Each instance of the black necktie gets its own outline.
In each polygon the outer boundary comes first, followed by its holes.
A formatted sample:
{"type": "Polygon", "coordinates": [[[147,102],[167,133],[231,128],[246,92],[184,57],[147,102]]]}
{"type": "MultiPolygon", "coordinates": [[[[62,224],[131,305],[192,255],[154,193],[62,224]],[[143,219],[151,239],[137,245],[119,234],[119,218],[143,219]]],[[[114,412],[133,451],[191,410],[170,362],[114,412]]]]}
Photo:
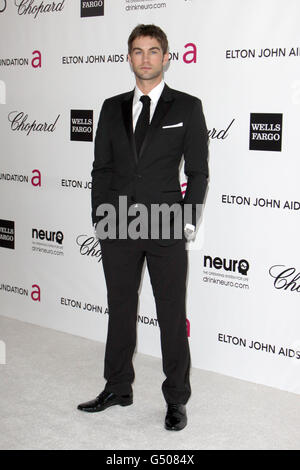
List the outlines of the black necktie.
{"type": "Polygon", "coordinates": [[[142,144],[146,135],[146,133],[148,129],[150,121],[150,104],[151,100],[148,95],[144,95],[140,97],[140,101],[142,102],[143,106],[142,110],[138,118],[135,129],[135,133],[134,133],[136,145],[137,154],[139,155],[142,144]]]}

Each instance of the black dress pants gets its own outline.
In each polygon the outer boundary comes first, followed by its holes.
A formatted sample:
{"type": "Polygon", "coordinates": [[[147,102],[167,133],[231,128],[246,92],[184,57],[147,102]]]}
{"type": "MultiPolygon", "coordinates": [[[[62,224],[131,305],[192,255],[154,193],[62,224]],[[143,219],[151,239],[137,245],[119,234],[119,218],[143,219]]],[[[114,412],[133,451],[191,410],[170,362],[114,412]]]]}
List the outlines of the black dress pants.
{"type": "Polygon", "coordinates": [[[167,403],[184,404],[188,401],[191,391],[189,379],[190,357],[186,323],[186,294],[187,252],[185,246],[185,239],[180,240],[171,245],[162,246],[150,239],[125,239],[107,240],[101,241],[102,259],[107,288],[109,318],[104,369],[104,376],[107,382],[105,389],[119,395],[124,395],[132,392],[132,383],[134,379],[134,370],[132,360],[136,344],[138,293],[143,265],[146,260],[156,305],[157,319],[160,327],[163,370],[166,378],[162,385],[163,394],[167,403]]]}

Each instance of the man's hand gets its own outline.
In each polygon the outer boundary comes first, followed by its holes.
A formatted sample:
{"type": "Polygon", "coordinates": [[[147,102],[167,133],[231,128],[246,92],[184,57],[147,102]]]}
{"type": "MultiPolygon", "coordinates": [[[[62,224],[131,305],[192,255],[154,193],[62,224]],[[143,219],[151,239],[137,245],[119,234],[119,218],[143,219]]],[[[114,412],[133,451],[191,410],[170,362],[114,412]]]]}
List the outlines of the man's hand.
{"type": "Polygon", "coordinates": [[[184,234],[187,241],[190,241],[194,239],[195,237],[196,232],[195,231],[195,226],[191,224],[186,224],[184,228],[184,234]]]}

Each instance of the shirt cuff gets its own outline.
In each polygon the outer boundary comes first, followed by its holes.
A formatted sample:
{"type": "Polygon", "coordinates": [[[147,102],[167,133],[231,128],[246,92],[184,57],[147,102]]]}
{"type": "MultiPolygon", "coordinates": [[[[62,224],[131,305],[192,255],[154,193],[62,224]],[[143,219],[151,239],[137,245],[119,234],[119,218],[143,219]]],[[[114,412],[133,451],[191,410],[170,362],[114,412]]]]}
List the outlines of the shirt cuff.
{"type": "Polygon", "coordinates": [[[189,229],[193,231],[195,231],[195,226],[191,224],[187,223],[187,225],[186,223],[184,229],[189,229]]]}

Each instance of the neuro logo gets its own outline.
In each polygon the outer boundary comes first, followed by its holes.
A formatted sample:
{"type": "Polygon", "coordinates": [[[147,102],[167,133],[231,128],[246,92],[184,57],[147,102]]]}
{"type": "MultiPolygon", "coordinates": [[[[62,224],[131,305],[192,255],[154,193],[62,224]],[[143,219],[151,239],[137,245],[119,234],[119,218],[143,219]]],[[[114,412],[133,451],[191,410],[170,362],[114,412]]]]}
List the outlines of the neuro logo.
{"type": "Polygon", "coordinates": [[[210,256],[205,255],[207,256],[204,256],[204,267],[208,267],[208,268],[220,270],[221,269],[232,272],[237,272],[245,276],[247,276],[250,266],[248,261],[244,259],[240,260],[241,261],[236,260],[217,257],[213,258],[210,256]]]}
{"type": "Polygon", "coordinates": [[[249,268],[249,264],[248,261],[243,259],[244,260],[240,260],[238,264],[238,272],[241,274],[246,276],[248,272],[249,268]]]}
{"type": "Polygon", "coordinates": [[[56,232],[52,231],[44,230],[33,228],[32,231],[32,238],[34,238],[40,240],[45,240],[51,242],[58,243],[56,244],[62,245],[62,244],[64,237],[63,232],[59,231],[56,232]]]}
{"type": "Polygon", "coordinates": [[[62,231],[53,231],[36,228],[32,228],[32,251],[37,254],[48,255],[60,256],[64,256],[63,245],[64,235],[62,231]]]}

